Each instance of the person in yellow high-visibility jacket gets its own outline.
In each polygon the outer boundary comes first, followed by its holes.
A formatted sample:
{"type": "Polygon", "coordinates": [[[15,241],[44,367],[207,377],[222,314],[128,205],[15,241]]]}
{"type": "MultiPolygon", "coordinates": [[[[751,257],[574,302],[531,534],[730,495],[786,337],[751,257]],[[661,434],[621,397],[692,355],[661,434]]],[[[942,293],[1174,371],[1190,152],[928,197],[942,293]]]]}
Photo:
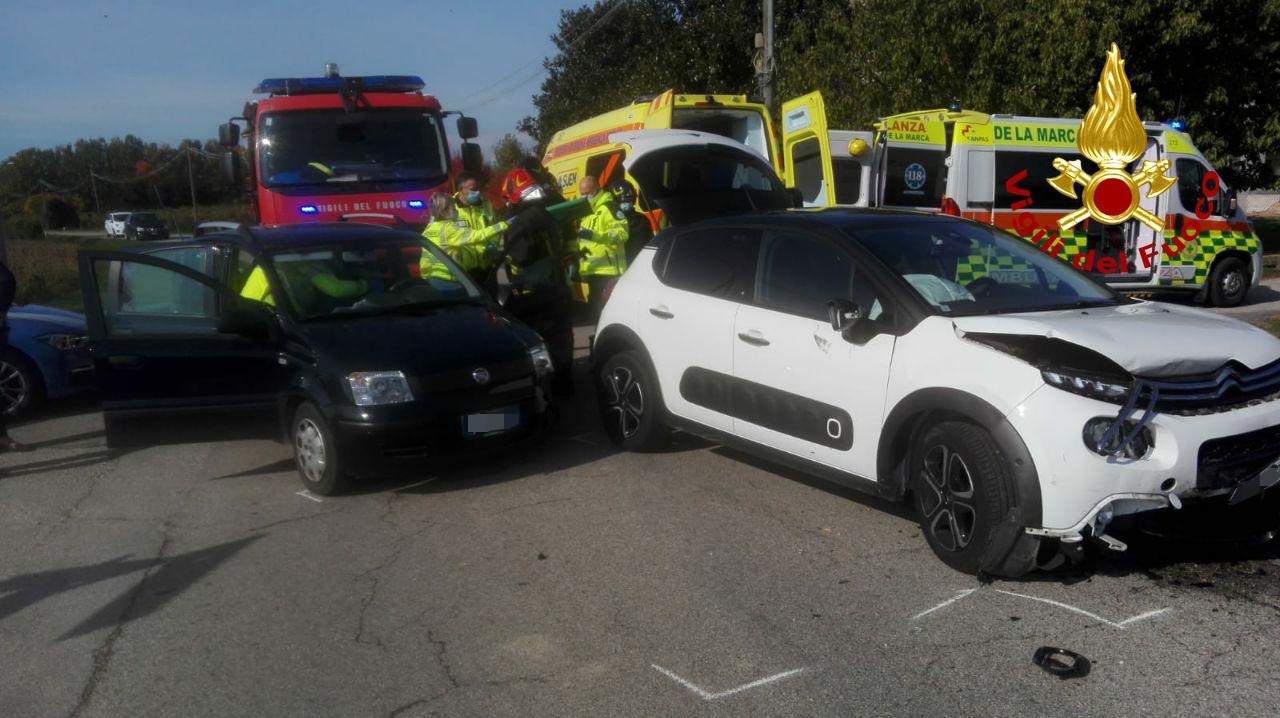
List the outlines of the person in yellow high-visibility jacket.
{"type": "MultiPolygon", "coordinates": [[[[368,283],[362,279],[342,279],[330,272],[318,271],[313,268],[298,278],[305,280],[293,286],[295,292],[304,292],[313,288],[328,297],[335,299],[352,299],[360,297],[368,293],[369,289],[368,283]]],[[[276,302],[261,265],[255,264],[240,291],[240,296],[254,301],[258,301],[270,306],[275,306],[276,302]]],[[[303,296],[292,297],[302,310],[310,309],[306,305],[311,303],[309,297],[303,296]]]]}
{"type": "Polygon", "coordinates": [[[598,318],[610,288],[627,267],[625,249],[629,236],[628,222],[624,219],[619,219],[610,193],[602,190],[596,178],[592,176],[586,176],[579,182],[579,194],[590,201],[591,214],[580,220],[574,249],[579,255],[579,277],[588,285],[587,298],[590,315],[594,318],[598,318]]]}
{"type": "Polygon", "coordinates": [[[453,195],[456,205],[459,219],[466,221],[468,226],[474,230],[483,230],[497,223],[497,215],[491,202],[483,196],[479,188],[478,179],[470,173],[465,171],[458,174],[456,180],[457,192],[453,195]]]}
{"type": "MultiPolygon", "coordinates": [[[[432,219],[421,235],[444,251],[469,274],[483,284],[494,256],[500,253],[500,238],[514,220],[498,221],[479,229],[472,227],[461,216],[454,198],[442,193],[432,195],[430,208],[432,219]]],[[[430,252],[422,252],[419,268],[422,278],[453,279],[452,274],[446,264],[435,262],[430,252]]]]}

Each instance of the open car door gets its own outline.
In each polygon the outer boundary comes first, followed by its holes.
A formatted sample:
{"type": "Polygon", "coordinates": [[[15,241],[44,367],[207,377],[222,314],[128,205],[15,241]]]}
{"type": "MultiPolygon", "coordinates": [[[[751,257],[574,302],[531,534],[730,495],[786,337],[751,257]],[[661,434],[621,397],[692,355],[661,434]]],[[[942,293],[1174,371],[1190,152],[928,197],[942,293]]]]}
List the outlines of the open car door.
{"type": "Polygon", "coordinates": [[[208,440],[221,438],[272,437],[278,430],[276,401],[284,374],[277,352],[278,323],[272,311],[262,304],[239,298],[213,277],[182,264],[137,253],[113,251],[82,251],[79,255],[79,269],[92,357],[102,398],[107,443],[110,447],[208,440]]]}
{"type": "Polygon", "coordinates": [[[824,103],[820,92],[813,92],[785,102],[782,107],[782,147],[784,174],[791,186],[800,190],[805,207],[827,207],[836,205],[835,180],[824,103]]]}

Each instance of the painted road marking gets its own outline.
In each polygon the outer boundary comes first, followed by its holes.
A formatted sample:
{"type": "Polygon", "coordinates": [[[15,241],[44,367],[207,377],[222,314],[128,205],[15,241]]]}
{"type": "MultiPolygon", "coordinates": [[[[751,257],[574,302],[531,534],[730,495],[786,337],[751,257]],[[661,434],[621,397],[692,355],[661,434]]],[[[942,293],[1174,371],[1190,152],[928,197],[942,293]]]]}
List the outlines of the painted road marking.
{"type": "MultiPolygon", "coordinates": [[[[1056,600],[1003,590],[995,589],[998,593],[1043,603],[1057,607],[1086,617],[1117,629],[1123,629],[1132,624],[1171,612],[1171,608],[1161,608],[1141,613],[1119,621],[1113,621],[1091,612],[1056,600]]],[[[958,591],[955,596],[917,614],[911,617],[913,621],[949,606],[975,593],[979,590],[975,588],[958,591]]]]}
{"type": "Polygon", "coordinates": [[[323,499],[314,495],[310,494],[307,490],[303,490],[295,493],[295,495],[302,496],[302,497],[318,503],[323,503],[323,499]]]}
{"type": "Polygon", "coordinates": [[[912,617],[910,620],[915,620],[948,606],[976,592],[978,589],[974,588],[960,591],[952,598],[948,599],[933,607],[919,613],[912,617]]]}
{"type": "Polygon", "coordinates": [[[1112,621],[1090,612],[1058,601],[997,589],[999,593],[1045,603],[1085,616],[1104,624],[1121,629],[1133,623],[1167,613],[1171,608],[1162,608],[1136,615],[1118,622],[1112,621]]]}
{"type": "Polygon", "coordinates": [[[655,664],[651,664],[651,667],[680,684],[705,701],[715,700],[779,681],[783,680],[803,672],[805,667],[794,669],[763,678],[721,692],[711,692],[694,684],[671,671],[655,664]]]}

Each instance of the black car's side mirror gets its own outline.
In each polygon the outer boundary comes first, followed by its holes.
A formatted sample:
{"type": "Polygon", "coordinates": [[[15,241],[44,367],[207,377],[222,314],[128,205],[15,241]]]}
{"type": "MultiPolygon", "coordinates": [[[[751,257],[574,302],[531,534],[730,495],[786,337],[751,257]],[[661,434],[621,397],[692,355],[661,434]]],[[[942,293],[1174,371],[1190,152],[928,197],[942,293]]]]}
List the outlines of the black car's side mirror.
{"type": "Polygon", "coordinates": [[[227,305],[219,318],[217,329],[218,333],[239,335],[250,339],[266,341],[274,337],[275,319],[273,313],[263,304],[250,300],[237,299],[227,305]]]}
{"type": "Polygon", "coordinates": [[[797,187],[792,187],[789,191],[792,204],[794,208],[800,209],[805,207],[805,200],[804,195],[801,189],[797,187]]]}
{"type": "Polygon", "coordinates": [[[862,312],[855,302],[846,300],[834,299],[827,302],[828,318],[833,331],[843,334],[849,331],[859,324],[863,318],[862,312]]]}

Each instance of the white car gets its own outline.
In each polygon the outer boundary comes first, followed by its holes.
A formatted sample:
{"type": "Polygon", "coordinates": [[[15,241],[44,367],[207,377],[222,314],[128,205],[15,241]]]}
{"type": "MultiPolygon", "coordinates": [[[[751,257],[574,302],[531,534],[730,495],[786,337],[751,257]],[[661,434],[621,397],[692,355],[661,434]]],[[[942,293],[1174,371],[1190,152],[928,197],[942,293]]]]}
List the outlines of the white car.
{"type": "Polygon", "coordinates": [[[107,214],[104,224],[104,228],[108,237],[124,237],[125,233],[125,225],[131,214],[130,212],[112,212],[107,214]]]}
{"type": "MultiPolygon", "coordinates": [[[[655,450],[674,427],[752,451],[848,486],[914,503],[927,543],[945,563],[962,572],[1016,576],[1078,549],[1088,536],[1121,550],[1125,545],[1105,532],[1115,516],[1204,502],[1252,501],[1280,476],[1280,341],[1252,325],[1191,308],[1124,298],[1026,242],[993,227],[943,215],[857,210],[775,212],[705,220],[667,229],[642,251],[615,288],[599,321],[591,355],[602,419],[613,442],[630,451],[655,450]],[[984,258],[987,272],[958,272],[984,258]]],[[[668,149],[628,162],[646,200],[676,220],[682,208],[708,215],[717,190],[741,204],[734,187],[707,187],[713,178],[763,170],[744,157],[713,160],[668,149]],[[692,199],[675,183],[702,176],[703,193],[692,199]]]]}

